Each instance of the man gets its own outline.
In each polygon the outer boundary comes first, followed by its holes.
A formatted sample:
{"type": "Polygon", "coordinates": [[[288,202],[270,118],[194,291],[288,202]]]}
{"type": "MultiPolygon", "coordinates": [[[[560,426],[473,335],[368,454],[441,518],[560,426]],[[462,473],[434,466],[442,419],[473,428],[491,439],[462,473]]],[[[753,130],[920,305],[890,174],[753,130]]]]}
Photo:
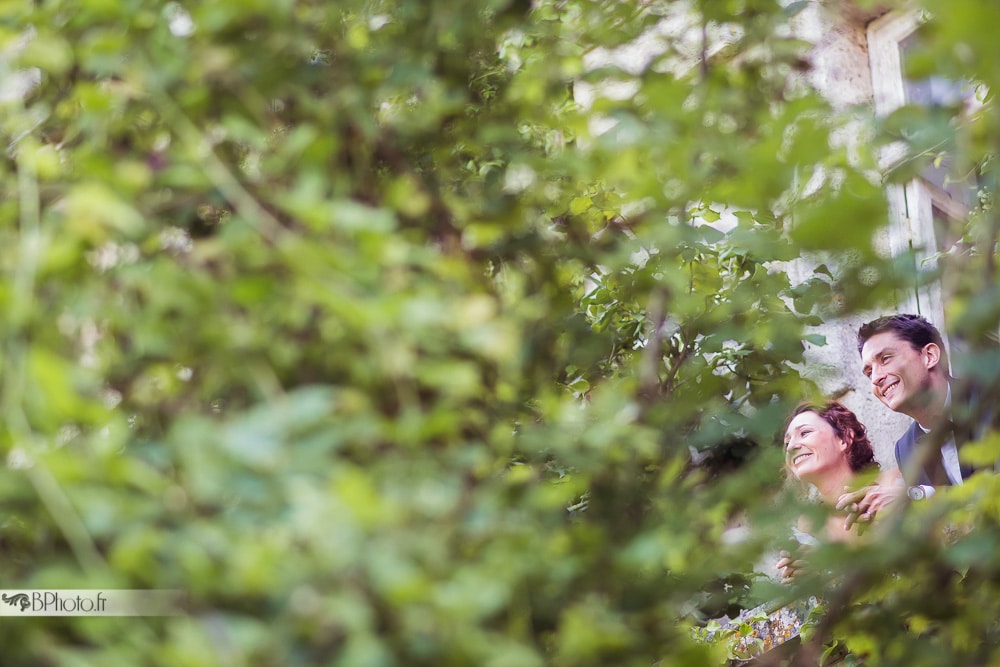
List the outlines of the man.
{"type": "Polygon", "coordinates": [[[837,504],[838,509],[849,509],[848,527],[856,520],[869,521],[880,511],[906,493],[915,500],[933,495],[935,487],[960,484],[972,472],[960,466],[954,430],[951,426],[951,391],[946,351],[939,330],[919,315],[900,314],[876,319],[861,326],[858,333],[858,345],[865,375],[869,378],[874,395],[889,408],[912,418],[913,422],[895,445],[895,455],[899,470],[883,473],[878,484],[841,496],[837,504]],[[932,438],[928,444],[939,450],[925,452],[927,445],[919,446],[925,437],[932,438]]]}

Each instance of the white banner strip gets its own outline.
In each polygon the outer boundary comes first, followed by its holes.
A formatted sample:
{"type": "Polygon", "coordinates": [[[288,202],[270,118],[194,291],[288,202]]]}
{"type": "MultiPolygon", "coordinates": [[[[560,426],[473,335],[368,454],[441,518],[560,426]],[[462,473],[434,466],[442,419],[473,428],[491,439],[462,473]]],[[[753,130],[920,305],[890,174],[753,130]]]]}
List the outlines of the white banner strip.
{"type": "Polygon", "coordinates": [[[25,589],[16,590],[0,589],[0,616],[174,616],[183,614],[184,596],[180,590],[141,590],[107,589],[79,590],[25,589]]]}

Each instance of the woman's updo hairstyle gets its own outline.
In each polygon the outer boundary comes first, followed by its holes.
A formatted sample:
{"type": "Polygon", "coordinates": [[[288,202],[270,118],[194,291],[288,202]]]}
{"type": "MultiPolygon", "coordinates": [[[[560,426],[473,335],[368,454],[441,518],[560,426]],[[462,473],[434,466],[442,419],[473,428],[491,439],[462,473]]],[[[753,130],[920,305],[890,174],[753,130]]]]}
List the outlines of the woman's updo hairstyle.
{"type": "Polygon", "coordinates": [[[848,444],[845,454],[852,472],[858,472],[874,466],[878,466],[874,456],[874,452],[865,427],[853,412],[837,401],[828,401],[822,403],[804,402],[799,404],[790,416],[785,426],[785,432],[788,425],[797,415],[807,412],[815,413],[830,425],[838,437],[848,444]]]}

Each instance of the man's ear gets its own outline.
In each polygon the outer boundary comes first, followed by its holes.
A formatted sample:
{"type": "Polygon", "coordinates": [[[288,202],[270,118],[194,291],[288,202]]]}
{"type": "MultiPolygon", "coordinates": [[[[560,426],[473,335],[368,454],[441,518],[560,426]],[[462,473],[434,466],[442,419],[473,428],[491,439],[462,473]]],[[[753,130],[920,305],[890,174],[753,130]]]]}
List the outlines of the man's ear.
{"type": "Polygon", "coordinates": [[[932,370],[937,367],[941,360],[941,348],[935,343],[927,343],[921,351],[924,358],[926,367],[928,370],[932,370]]]}

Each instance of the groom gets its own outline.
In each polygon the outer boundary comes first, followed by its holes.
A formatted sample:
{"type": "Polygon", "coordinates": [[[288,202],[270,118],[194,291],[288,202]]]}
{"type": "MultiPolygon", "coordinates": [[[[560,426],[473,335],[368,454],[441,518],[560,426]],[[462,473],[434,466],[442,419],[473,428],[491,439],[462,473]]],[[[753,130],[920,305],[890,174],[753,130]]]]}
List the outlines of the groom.
{"type": "Polygon", "coordinates": [[[848,527],[856,520],[869,521],[880,511],[905,493],[915,501],[933,495],[936,487],[961,484],[972,471],[959,464],[958,446],[969,437],[957,437],[951,423],[951,387],[946,353],[941,335],[933,325],[919,315],[900,314],[876,319],[861,326],[858,333],[858,345],[863,364],[863,372],[869,378],[873,394],[891,410],[907,415],[914,421],[895,445],[895,456],[902,478],[895,471],[883,474],[881,483],[841,496],[836,507],[849,510],[848,527]]]}

